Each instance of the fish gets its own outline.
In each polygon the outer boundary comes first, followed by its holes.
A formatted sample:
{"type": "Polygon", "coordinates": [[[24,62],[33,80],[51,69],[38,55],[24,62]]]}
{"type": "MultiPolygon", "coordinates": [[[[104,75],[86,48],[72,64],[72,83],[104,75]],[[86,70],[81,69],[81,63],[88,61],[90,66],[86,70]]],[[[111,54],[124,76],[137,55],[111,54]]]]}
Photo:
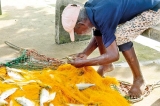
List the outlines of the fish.
{"type": "Polygon", "coordinates": [[[50,94],[48,100],[49,101],[55,100],[54,99],[56,95],[56,92],[54,92],[50,94]]]}
{"type": "Polygon", "coordinates": [[[24,88],[21,88],[25,85],[27,85],[31,83],[36,83],[36,81],[35,80],[23,81],[16,81],[11,79],[7,79],[3,81],[3,83],[10,84],[14,84],[20,88],[22,90],[24,88]]]}
{"type": "Polygon", "coordinates": [[[0,99],[0,106],[6,106],[4,105],[8,104],[8,102],[4,100],[0,99]]]}
{"type": "Polygon", "coordinates": [[[44,88],[41,89],[40,98],[40,106],[43,106],[43,103],[47,102],[49,97],[49,91],[44,88]]]}
{"type": "Polygon", "coordinates": [[[83,90],[92,86],[95,86],[95,84],[87,83],[78,83],[80,84],[76,84],[76,85],[79,90],[83,90]]]}
{"type": "Polygon", "coordinates": [[[6,101],[5,100],[5,99],[14,93],[17,89],[18,88],[13,88],[8,90],[7,90],[0,95],[0,106],[2,106],[9,103],[6,101]]]}
{"type": "Polygon", "coordinates": [[[7,70],[6,70],[9,77],[10,77],[15,80],[24,80],[24,78],[22,74],[21,75],[22,71],[17,69],[13,68],[6,67],[7,70]]]}
{"type": "Polygon", "coordinates": [[[35,103],[32,101],[24,97],[19,97],[15,98],[16,101],[23,106],[35,106],[35,103]]]}
{"type": "Polygon", "coordinates": [[[8,90],[7,90],[0,95],[0,100],[4,100],[5,99],[14,93],[17,89],[18,88],[13,88],[8,90]]]}
{"type": "Polygon", "coordinates": [[[31,83],[35,83],[37,81],[33,80],[29,80],[29,81],[18,82],[14,83],[20,86],[27,85],[31,83]]]}
{"type": "Polygon", "coordinates": [[[1,82],[6,83],[8,84],[9,83],[14,83],[16,82],[12,79],[5,79],[5,80],[1,82]]]}
{"type": "Polygon", "coordinates": [[[43,106],[44,103],[47,102],[54,100],[55,96],[56,96],[56,92],[50,94],[49,91],[44,88],[41,89],[40,98],[40,106],[43,106]]]}
{"type": "Polygon", "coordinates": [[[1,82],[9,84],[15,84],[20,86],[21,84],[21,86],[26,85],[28,84],[38,82],[35,80],[30,80],[26,81],[28,80],[24,81],[20,81],[18,82],[12,79],[5,79],[5,80],[1,82]]]}

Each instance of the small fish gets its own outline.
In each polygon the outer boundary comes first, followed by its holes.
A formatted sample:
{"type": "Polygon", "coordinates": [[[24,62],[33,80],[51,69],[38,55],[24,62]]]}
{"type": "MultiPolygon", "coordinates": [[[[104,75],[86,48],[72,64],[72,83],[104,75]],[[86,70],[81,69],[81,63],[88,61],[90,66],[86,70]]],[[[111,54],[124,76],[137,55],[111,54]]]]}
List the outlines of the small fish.
{"type": "Polygon", "coordinates": [[[9,103],[6,101],[5,100],[5,99],[14,93],[17,89],[18,88],[13,88],[8,90],[7,90],[0,95],[0,106],[2,106],[9,103]]]}
{"type": "Polygon", "coordinates": [[[35,83],[37,81],[33,80],[29,80],[29,81],[18,82],[14,83],[20,86],[27,85],[31,83],[35,83]]]}
{"type": "Polygon", "coordinates": [[[55,100],[54,99],[56,95],[56,92],[54,92],[50,94],[48,100],[49,101],[55,100]]]}
{"type": "Polygon", "coordinates": [[[8,90],[7,90],[0,95],[0,100],[4,100],[5,99],[14,93],[17,89],[18,88],[13,88],[8,90]]]}
{"type": "Polygon", "coordinates": [[[4,100],[0,99],[0,106],[5,106],[5,105],[9,103],[4,100]]]}
{"type": "Polygon", "coordinates": [[[10,76],[12,79],[17,80],[23,80],[24,78],[21,73],[22,71],[17,69],[6,67],[8,76],[10,76]]]}
{"type": "Polygon", "coordinates": [[[19,97],[15,98],[16,101],[23,106],[35,106],[35,103],[28,99],[24,97],[19,97]]]}
{"type": "Polygon", "coordinates": [[[55,97],[56,95],[56,92],[50,94],[49,91],[44,88],[42,88],[40,95],[40,106],[44,106],[42,105],[46,102],[52,101],[55,97]]]}
{"type": "Polygon", "coordinates": [[[49,97],[49,91],[44,88],[42,88],[40,95],[40,106],[43,106],[43,103],[47,102],[49,97]]]}
{"type": "Polygon", "coordinates": [[[5,83],[15,83],[15,81],[11,79],[6,79],[2,82],[5,83]]]}
{"type": "Polygon", "coordinates": [[[92,86],[95,86],[95,84],[87,83],[80,83],[75,85],[77,86],[79,90],[83,90],[92,86]]]}

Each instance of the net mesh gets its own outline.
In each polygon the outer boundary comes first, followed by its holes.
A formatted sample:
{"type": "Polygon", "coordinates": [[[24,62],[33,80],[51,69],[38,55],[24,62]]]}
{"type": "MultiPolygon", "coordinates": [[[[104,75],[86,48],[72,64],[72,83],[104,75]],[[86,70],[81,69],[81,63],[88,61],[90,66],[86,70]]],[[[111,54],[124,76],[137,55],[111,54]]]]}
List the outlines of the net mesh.
{"type": "Polygon", "coordinates": [[[46,68],[55,69],[56,69],[61,65],[65,63],[64,61],[53,58],[46,57],[45,55],[40,54],[35,50],[23,49],[16,46],[8,42],[4,42],[11,47],[20,51],[20,56],[17,58],[8,62],[1,64],[1,66],[5,66],[13,68],[23,69],[32,70],[38,70],[46,68]]]}

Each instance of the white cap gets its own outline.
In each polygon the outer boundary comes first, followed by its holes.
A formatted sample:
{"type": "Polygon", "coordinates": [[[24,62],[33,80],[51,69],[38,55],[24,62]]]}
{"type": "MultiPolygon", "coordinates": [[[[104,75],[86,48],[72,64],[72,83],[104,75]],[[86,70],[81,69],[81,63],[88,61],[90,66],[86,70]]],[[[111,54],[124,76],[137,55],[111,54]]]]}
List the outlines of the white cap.
{"type": "Polygon", "coordinates": [[[74,28],[76,24],[79,14],[81,6],[76,4],[68,4],[64,9],[62,13],[62,23],[63,27],[65,30],[66,31],[69,33],[71,41],[74,41],[74,28]]]}

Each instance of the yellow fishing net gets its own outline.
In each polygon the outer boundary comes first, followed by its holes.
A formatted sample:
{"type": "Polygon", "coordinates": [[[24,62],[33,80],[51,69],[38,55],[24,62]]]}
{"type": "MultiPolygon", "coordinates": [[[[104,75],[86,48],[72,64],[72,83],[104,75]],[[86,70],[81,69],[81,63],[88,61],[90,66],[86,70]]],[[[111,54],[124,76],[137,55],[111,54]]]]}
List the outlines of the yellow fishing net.
{"type": "Polygon", "coordinates": [[[48,69],[44,69],[40,71],[35,70],[31,71],[25,70],[23,69],[20,73],[23,77],[24,78],[20,80],[8,81],[13,79],[8,75],[6,71],[6,67],[1,67],[0,70],[0,94],[1,94],[7,90],[13,88],[18,88],[15,92],[5,99],[8,103],[6,106],[10,106],[10,104],[13,104],[13,106],[22,106],[14,99],[17,97],[24,97],[35,103],[35,106],[40,106],[40,101],[41,89],[43,88],[47,89],[50,93],[56,92],[55,98],[52,100],[48,101],[44,103],[44,106],[48,106],[52,103],[55,106],[68,106],[71,104],[80,104],[86,106],[128,106],[130,105],[124,97],[117,91],[110,86],[113,85],[117,85],[119,84],[117,80],[115,78],[109,77],[102,78],[102,77],[98,75],[96,71],[91,67],[76,68],[73,66],[69,64],[64,64],[60,66],[55,70],[48,69]],[[96,85],[87,88],[83,90],[78,90],[80,89],[75,85],[81,83],[89,83],[94,84],[96,85]],[[27,83],[21,83],[23,82],[29,82],[27,83]]]}

